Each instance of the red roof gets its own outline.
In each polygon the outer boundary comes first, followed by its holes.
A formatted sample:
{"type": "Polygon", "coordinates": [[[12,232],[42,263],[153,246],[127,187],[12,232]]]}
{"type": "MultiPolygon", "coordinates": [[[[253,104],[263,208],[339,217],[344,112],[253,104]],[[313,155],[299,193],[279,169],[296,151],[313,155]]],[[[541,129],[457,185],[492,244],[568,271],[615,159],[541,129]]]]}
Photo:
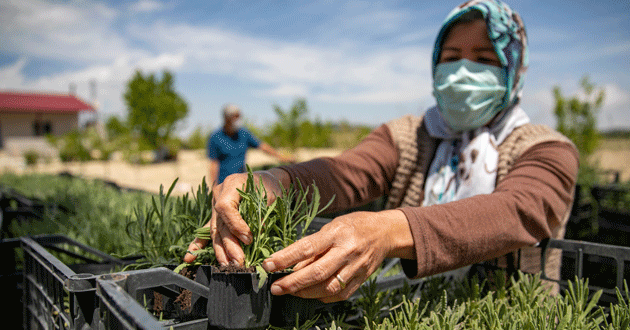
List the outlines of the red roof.
{"type": "Polygon", "coordinates": [[[28,93],[10,92],[0,91],[0,112],[10,111],[13,112],[38,112],[69,113],[83,111],[95,111],[93,106],[72,95],[62,94],[28,93]]]}

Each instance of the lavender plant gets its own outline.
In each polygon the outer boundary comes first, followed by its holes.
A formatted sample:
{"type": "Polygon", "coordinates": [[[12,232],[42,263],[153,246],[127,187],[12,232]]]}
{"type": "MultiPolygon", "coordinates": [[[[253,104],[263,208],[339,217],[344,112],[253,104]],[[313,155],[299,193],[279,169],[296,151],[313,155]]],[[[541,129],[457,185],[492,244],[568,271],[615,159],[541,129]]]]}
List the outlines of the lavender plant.
{"type": "MultiPolygon", "coordinates": [[[[210,220],[212,213],[212,193],[204,178],[201,184],[191,198],[188,193],[180,197],[171,197],[172,192],[178,180],[174,181],[166,193],[161,185],[158,196],[154,196],[149,205],[139,205],[127,219],[126,233],[135,246],[134,253],[143,257],[127,268],[145,268],[178,263],[181,257],[185,252],[189,242],[194,238],[195,230],[210,220]]],[[[211,250],[207,249],[199,253],[211,259],[213,255],[211,250]]]]}
{"type": "Polygon", "coordinates": [[[245,256],[245,268],[254,267],[261,278],[260,286],[264,285],[267,275],[261,265],[264,260],[274,253],[288,246],[306,234],[308,228],[315,217],[332,203],[333,198],[324,207],[320,208],[320,195],[316,186],[312,185],[312,194],[309,203],[308,196],[311,188],[304,189],[299,180],[296,185],[292,185],[287,189],[282,189],[281,195],[276,197],[273,202],[269,204],[269,197],[261,180],[256,184],[251,168],[247,167],[248,177],[244,188],[238,190],[241,200],[239,207],[239,211],[243,219],[247,222],[253,237],[252,244],[242,246],[245,256]]]}
{"type": "Polygon", "coordinates": [[[275,202],[275,210],[276,220],[272,223],[274,245],[273,248],[275,251],[285,248],[293,243],[301,237],[306,235],[310,225],[315,217],[330,206],[334,199],[330,199],[327,204],[320,209],[319,207],[321,200],[318,188],[314,184],[308,187],[304,188],[298,179],[295,185],[291,185],[288,190],[282,189],[282,194],[275,202]],[[311,193],[311,199],[309,203],[308,197],[311,193]],[[312,186],[312,194],[310,190],[312,186]]]}
{"type": "Polygon", "coordinates": [[[616,288],[617,304],[610,304],[610,321],[608,321],[608,318],[604,318],[605,325],[603,328],[608,330],[617,329],[630,329],[630,291],[627,283],[624,279],[624,294],[621,293],[619,288],[616,288]]]}
{"type": "Polygon", "coordinates": [[[627,329],[630,325],[630,294],[627,284],[624,283],[625,297],[617,287],[617,304],[611,304],[608,312],[596,305],[603,291],[590,292],[588,288],[588,280],[576,279],[568,283],[568,288],[561,297],[548,294],[538,275],[519,273],[518,280],[510,278],[511,285],[503,294],[497,291],[489,291],[484,297],[470,297],[461,301],[448,301],[446,289],[439,297],[432,308],[429,301],[421,299],[410,299],[403,296],[403,302],[392,309],[392,313],[385,319],[366,319],[364,329],[373,330],[431,329],[584,329],[627,329]]]}

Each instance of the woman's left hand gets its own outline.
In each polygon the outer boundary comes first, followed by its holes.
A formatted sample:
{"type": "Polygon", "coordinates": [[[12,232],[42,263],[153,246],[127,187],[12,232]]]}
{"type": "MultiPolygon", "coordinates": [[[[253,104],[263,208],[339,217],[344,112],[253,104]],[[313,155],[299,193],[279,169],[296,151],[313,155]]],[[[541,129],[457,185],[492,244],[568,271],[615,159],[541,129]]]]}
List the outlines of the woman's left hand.
{"type": "Polygon", "coordinates": [[[269,272],[279,271],[295,264],[294,272],[273,283],[271,290],[274,295],[291,294],[304,298],[317,298],[326,303],[348,299],[372,273],[376,271],[386,257],[415,258],[413,239],[406,216],[399,210],[388,210],[380,212],[356,212],[341,216],[328,223],[318,232],[303,238],[286,248],[271,255],[263,264],[263,268],[269,272]]]}

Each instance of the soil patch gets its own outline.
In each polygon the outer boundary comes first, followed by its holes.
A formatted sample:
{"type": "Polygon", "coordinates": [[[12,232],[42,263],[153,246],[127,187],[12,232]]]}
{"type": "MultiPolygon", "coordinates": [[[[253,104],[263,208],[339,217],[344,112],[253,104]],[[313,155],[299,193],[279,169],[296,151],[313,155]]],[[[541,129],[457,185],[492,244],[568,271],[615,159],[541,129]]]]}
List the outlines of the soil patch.
{"type": "MultiPolygon", "coordinates": [[[[190,312],[192,309],[192,292],[186,289],[180,289],[181,292],[179,296],[175,299],[174,303],[179,303],[182,311],[186,312],[190,312]]],[[[196,272],[194,272],[187,267],[185,267],[178,273],[181,275],[192,280],[194,280],[196,276],[196,272]]]]}
{"type": "Polygon", "coordinates": [[[256,272],[256,268],[252,266],[247,268],[243,266],[236,265],[232,264],[230,264],[226,266],[220,266],[218,267],[218,271],[224,273],[251,273],[256,272]]]}
{"type": "Polygon", "coordinates": [[[186,289],[183,289],[180,295],[175,299],[175,303],[179,303],[180,305],[181,310],[186,312],[190,312],[192,308],[192,302],[191,304],[192,298],[192,292],[186,289]]]}
{"type": "Polygon", "coordinates": [[[154,291],[154,306],[153,310],[155,314],[159,316],[162,313],[163,309],[163,298],[162,294],[154,291]]]}

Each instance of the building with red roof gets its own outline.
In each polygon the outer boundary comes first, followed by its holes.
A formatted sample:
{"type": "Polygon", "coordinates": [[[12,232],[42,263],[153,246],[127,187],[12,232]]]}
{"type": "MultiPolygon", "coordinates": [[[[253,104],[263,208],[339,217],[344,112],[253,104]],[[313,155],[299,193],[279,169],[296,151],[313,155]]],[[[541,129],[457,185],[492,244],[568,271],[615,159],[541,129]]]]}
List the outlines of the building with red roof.
{"type": "Polygon", "coordinates": [[[0,91],[0,148],[6,149],[12,145],[16,148],[24,151],[25,146],[46,142],[44,136],[49,134],[59,136],[78,129],[79,113],[84,112],[96,112],[95,108],[90,104],[73,95],[61,94],[36,93],[9,91],[0,91]]]}

